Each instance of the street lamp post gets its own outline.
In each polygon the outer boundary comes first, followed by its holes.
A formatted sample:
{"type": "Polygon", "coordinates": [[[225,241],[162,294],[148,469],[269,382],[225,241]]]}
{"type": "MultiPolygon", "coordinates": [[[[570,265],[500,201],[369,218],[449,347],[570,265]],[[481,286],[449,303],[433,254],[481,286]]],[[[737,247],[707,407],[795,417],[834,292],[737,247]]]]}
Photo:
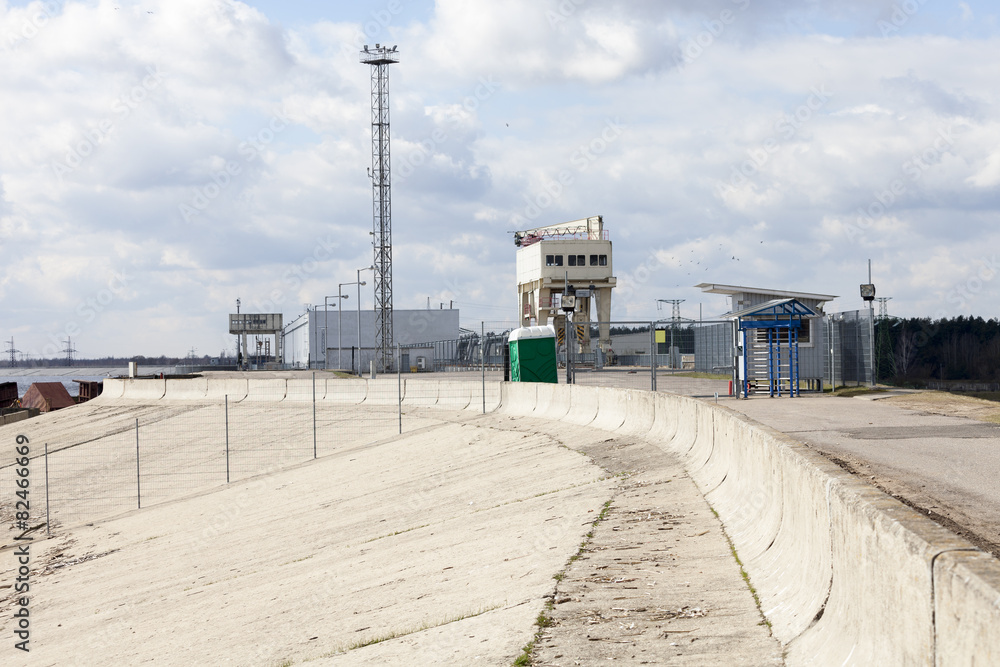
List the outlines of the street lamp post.
{"type": "MultiPolygon", "coordinates": [[[[331,298],[343,299],[348,297],[339,293],[339,295],[324,296],[324,370],[328,370],[327,351],[329,347],[328,342],[328,300],[331,298]]],[[[338,315],[342,308],[342,304],[338,302],[338,315]]],[[[338,357],[338,365],[340,362],[339,355],[338,357]]]]}
{"type": "Polygon", "coordinates": [[[363,271],[374,270],[375,266],[370,266],[361,269],[357,269],[357,295],[358,299],[357,306],[357,318],[358,340],[358,377],[361,377],[361,311],[360,290],[360,286],[367,284],[360,280],[360,272],[363,271]]]}
{"type": "MultiPolygon", "coordinates": [[[[338,312],[338,366],[341,370],[343,368],[341,356],[342,350],[342,318],[338,312]]],[[[338,284],[338,291],[341,295],[342,300],[348,298],[348,296],[342,294],[342,287],[354,284],[358,284],[358,299],[359,303],[358,310],[359,323],[360,321],[360,286],[367,284],[359,280],[356,282],[351,282],[338,284]]],[[[360,346],[360,334],[359,336],[359,348],[360,346]]]]}

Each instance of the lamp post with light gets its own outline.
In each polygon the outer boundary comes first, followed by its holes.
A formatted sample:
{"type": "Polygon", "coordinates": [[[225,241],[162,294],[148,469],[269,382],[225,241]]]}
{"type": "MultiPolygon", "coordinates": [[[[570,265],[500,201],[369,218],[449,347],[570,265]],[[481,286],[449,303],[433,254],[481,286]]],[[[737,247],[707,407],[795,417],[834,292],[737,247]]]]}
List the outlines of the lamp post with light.
{"type": "MultiPolygon", "coordinates": [[[[338,294],[339,295],[325,296],[324,300],[324,370],[328,370],[327,350],[329,349],[328,340],[328,300],[331,298],[338,298],[338,314],[342,309],[342,303],[340,300],[348,298],[346,295],[338,294]]],[[[340,362],[339,355],[338,357],[338,365],[340,362]]]]}
{"type": "Polygon", "coordinates": [[[374,266],[357,269],[357,280],[356,284],[358,285],[357,292],[358,290],[357,317],[358,341],[358,377],[361,377],[361,311],[360,286],[367,284],[359,279],[361,271],[375,270],[374,266]]]}

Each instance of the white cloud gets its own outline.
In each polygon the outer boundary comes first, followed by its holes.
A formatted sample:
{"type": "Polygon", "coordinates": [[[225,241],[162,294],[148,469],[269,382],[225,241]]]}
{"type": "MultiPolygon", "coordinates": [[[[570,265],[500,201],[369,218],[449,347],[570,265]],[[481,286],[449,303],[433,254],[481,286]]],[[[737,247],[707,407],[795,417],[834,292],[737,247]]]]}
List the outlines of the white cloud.
{"type": "MultiPolygon", "coordinates": [[[[391,69],[396,305],[422,306],[427,297],[454,299],[466,317],[503,315],[480,304],[514,305],[511,231],[519,221],[542,224],[602,213],[615,243],[615,272],[624,278],[655,257],[674,257],[615,304],[615,317],[648,317],[658,297],[708,301],[691,285],[703,281],[782,286],[843,295],[849,308],[867,257],[872,256],[897,313],[932,314],[996,235],[1000,167],[993,68],[997,37],[961,38],[913,30],[890,39],[872,38],[875,17],[891,12],[892,3],[839,2],[807,7],[781,1],[752,3],[590,3],[544,1],[478,5],[440,0],[432,14],[388,21],[366,35],[358,23],[327,21],[286,32],[243,3],[227,0],[128,3],[68,3],[28,37],[15,38],[33,10],[0,6],[0,121],[0,302],[6,327],[17,327],[19,349],[40,351],[76,323],[80,354],[183,354],[191,347],[216,351],[233,300],[293,316],[370,262],[371,223],[369,71],[357,61],[357,39],[399,43],[402,62],[391,69]],[[711,37],[697,59],[678,67],[677,48],[708,29],[711,37]],[[117,271],[129,275],[128,284],[98,311],[85,304],[105,290],[117,271]],[[856,28],[829,35],[822,28],[832,17],[856,28]],[[718,34],[710,34],[724,9],[736,18],[718,34]]],[[[987,316],[1000,291],[991,282],[968,307],[987,316]]]]}

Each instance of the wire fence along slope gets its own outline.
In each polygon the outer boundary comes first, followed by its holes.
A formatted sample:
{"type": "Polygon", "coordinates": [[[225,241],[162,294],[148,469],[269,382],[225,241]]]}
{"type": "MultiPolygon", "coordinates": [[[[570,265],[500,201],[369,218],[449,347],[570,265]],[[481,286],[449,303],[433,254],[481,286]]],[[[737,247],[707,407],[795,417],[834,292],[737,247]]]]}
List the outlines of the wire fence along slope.
{"type": "Polygon", "coordinates": [[[192,393],[193,384],[174,383],[175,392],[168,386],[161,399],[128,397],[157,393],[141,380],[117,389],[110,380],[109,397],[117,390],[120,400],[107,397],[52,414],[0,428],[0,438],[9,443],[7,460],[0,462],[0,521],[17,534],[16,525],[44,528],[49,533],[127,511],[150,506],[272,472],[322,457],[369,445],[436,423],[421,407],[480,412],[495,409],[499,402],[499,385],[470,382],[428,382],[394,377],[374,380],[319,378],[238,381],[192,393]],[[23,522],[17,521],[18,479],[29,478],[29,508],[23,522]],[[19,466],[15,440],[22,435],[30,454],[19,466]]]}

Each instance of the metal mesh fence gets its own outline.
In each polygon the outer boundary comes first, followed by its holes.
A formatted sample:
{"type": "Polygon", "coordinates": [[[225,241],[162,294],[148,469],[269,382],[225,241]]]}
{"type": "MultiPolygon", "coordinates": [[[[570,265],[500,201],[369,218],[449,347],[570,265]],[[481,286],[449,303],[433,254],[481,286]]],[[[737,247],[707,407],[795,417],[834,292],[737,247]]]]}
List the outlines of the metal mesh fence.
{"type": "Polygon", "coordinates": [[[230,389],[235,393],[209,398],[171,400],[169,388],[164,399],[91,405],[0,428],[0,439],[26,438],[28,453],[20,466],[16,450],[0,464],[0,518],[8,528],[45,526],[51,532],[280,470],[316,458],[344,453],[438,423],[425,408],[479,412],[494,410],[500,402],[499,382],[482,383],[482,368],[471,379],[441,382],[393,374],[373,380],[329,377],[258,379],[239,380],[230,389]],[[15,507],[18,471],[28,470],[27,511],[15,507]],[[16,522],[17,511],[25,511],[23,522],[16,522]]]}
{"type": "MultiPolygon", "coordinates": [[[[0,437],[12,442],[18,433],[28,436],[27,466],[16,463],[16,451],[0,464],[0,518],[6,525],[47,526],[50,531],[177,498],[377,442],[436,423],[426,408],[487,412],[497,407],[506,370],[507,338],[514,322],[486,322],[459,338],[400,348],[396,373],[368,379],[334,377],[314,372],[310,378],[228,379],[223,392],[198,383],[174,386],[185,394],[172,393],[170,380],[150,393],[151,400],[111,403],[0,427],[0,437]],[[29,500],[14,496],[25,469],[29,477],[29,500]],[[27,510],[14,505],[18,499],[29,501],[27,510]],[[26,520],[13,523],[20,510],[26,520]]],[[[705,397],[730,393],[736,340],[732,322],[613,322],[604,327],[608,344],[601,347],[602,326],[592,323],[564,328],[557,357],[559,382],[663,391],[705,397]]],[[[867,310],[814,319],[803,345],[802,376],[840,385],[868,381],[872,348],[867,310]]]]}

